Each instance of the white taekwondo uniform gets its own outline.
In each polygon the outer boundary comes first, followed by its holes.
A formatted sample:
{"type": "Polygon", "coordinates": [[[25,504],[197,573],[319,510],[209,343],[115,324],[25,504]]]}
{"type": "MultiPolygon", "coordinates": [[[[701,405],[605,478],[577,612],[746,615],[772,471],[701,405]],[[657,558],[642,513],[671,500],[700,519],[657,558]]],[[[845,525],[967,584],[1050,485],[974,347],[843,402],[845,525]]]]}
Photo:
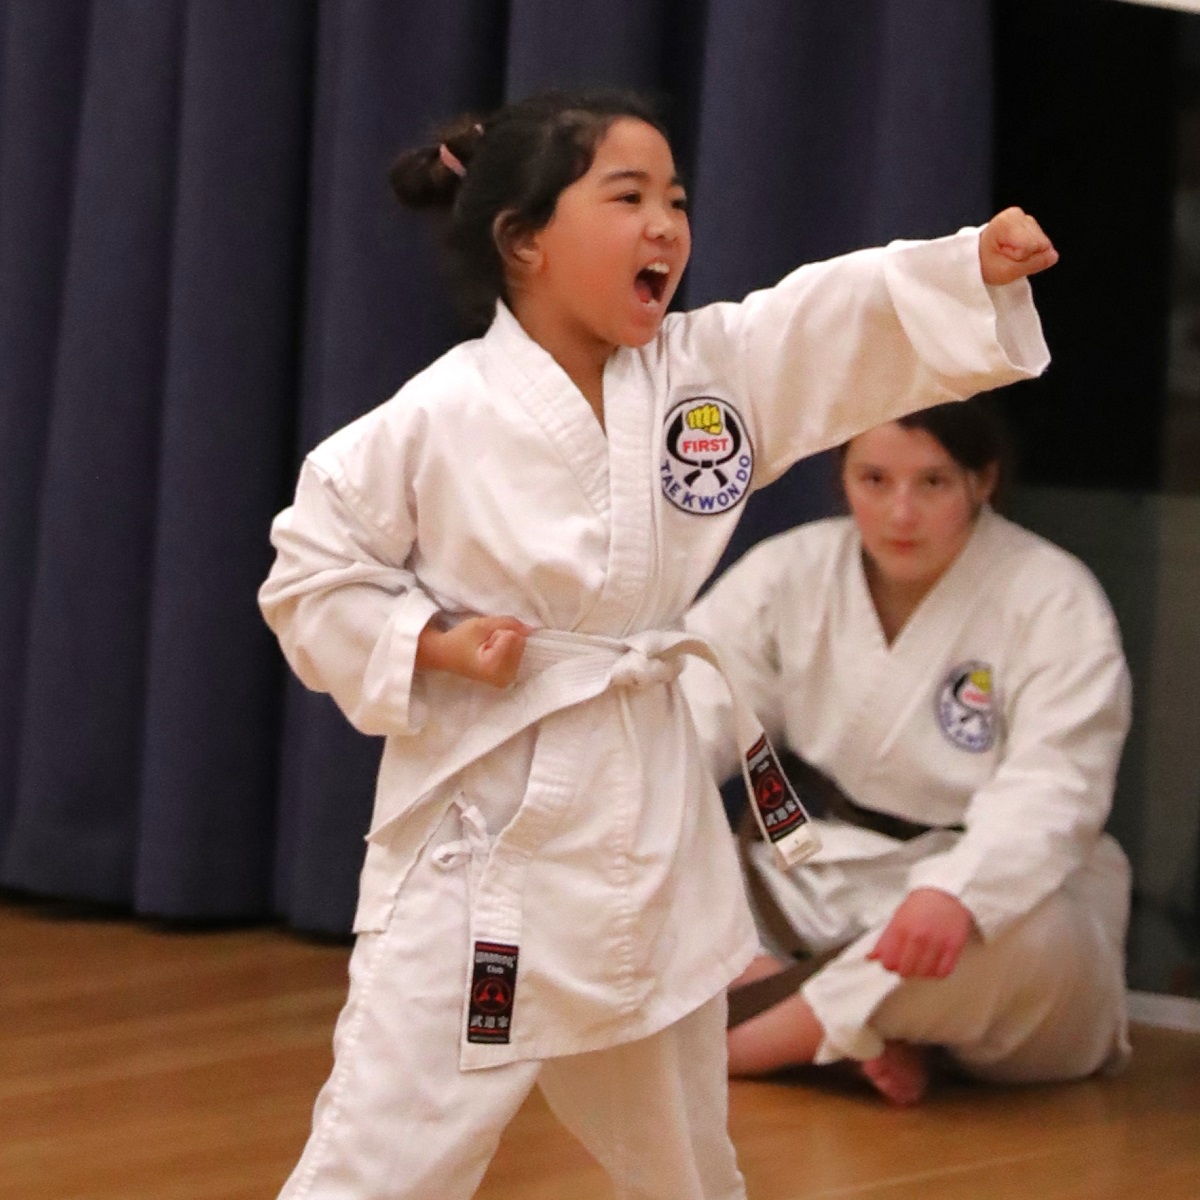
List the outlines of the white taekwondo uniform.
{"type": "MultiPolygon", "coordinates": [[[[1123,948],[1129,896],[1129,866],[1115,842],[1103,832],[1129,717],[1129,679],[1115,620],[1099,585],[1079,560],[985,507],[966,546],[889,647],[866,586],[858,531],[849,516],[811,523],[759,544],[730,569],[688,615],[687,626],[715,643],[728,676],[772,737],[833,778],[856,804],[921,824],[945,827],[904,842],[834,820],[816,821],[823,848],[798,870],[783,872],[756,846],[751,860],[796,932],[816,951],[851,944],[801,988],[826,1032],[817,1061],[876,1057],[891,1039],[943,1045],[969,1070],[988,1079],[1071,1078],[1121,1064],[1127,1055],[1123,948]],[[979,931],[948,980],[904,980],[865,958],[905,894],[923,886],[956,896],[972,914],[979,931]]],[[[701,740],[719,777],[732,767],[727,693],[700,662],[683,677],[701,740]]]]}
{"type": "Polygon", "coordinates": [[[534,1081],[619,1181],[633,1177],[604,1145],[635,1138],[623,1159],[668,1162],[657,1179],[627,1184],[634,1196],[741,1196],[733,1155],[693,1177],[687,1121],[704,1120],[725,1147],[721,995],[758,946],[723,814],[678,684],[680,618],[727,545],[746,493],[773,480],[795,461],[891,416],[1037,374],[1049,361],[1027,282],[987,289],[979,273],[976,229],[932,242],[898,244],[804,267],[747,299],[669,316],[648,346],[615,351],[604,371],[605,431],[575,386],[502,304],[486,336],[454,348],[385,403],[320,444],[305,460],[294,501],[272,525],[277,558],[259,600],[300,680],[331,695],[359,730],[386,737],[357,915],[350,999],[339,1023],[334,1073],[319,1099],[312,1138],[285,1196],[469,1196],[502,1128],[534,1081]],[[530,638],[518,683],[504,692],[441,672],[413,673],[417,639],[427,621],[477,613],[515,616],[545,632],[530,638]],[[707,1115],[684,1114],[681,1134],[671,1133],[663,1088],[628,1056],[699,1021],[708,1053],[676,1047],[663,1077],[707,1115]],[[601,1091],[621,1102],[585,1131],[601,1091]],[[579,1120],[559,1081],[582,1079],[579,1120]],[[602,1090],[580,1064],[598,1059],[609,1074],[602,1090]],[[612,1047],[624,1047],[625,1067],[614,1072],[612,1047]]]}

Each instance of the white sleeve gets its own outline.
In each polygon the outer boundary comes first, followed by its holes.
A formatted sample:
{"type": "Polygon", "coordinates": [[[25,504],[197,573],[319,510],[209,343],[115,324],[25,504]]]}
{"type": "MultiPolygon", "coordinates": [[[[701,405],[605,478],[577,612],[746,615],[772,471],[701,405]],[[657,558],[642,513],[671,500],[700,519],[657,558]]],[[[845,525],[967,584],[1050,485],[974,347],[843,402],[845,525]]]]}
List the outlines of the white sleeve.
{"type": "Polygon", "coordinates": [[[1027,279],[995,289],[984,285],[978,259],[978,229],[970,228],[948,237],[922,242],[898,242],[798,268],[774,287],[753,293],[740,303],[713,304],[678,317],[671,333],[679,353],[707,360],[712,375],[729,381],[738,407],[748,421],[756,450],[755,487],[769,483],[799,458],[840,443],[863,430],[906,413],[1040,374],[1050,361],[1027,279]]]}
{"type": "Polygon", "coordinates": [[[258,595],[261,609],[298,678],[310,689],[329,693],[354,726],[370,736],[419,732],[425,714],[414,693],[414,671],[418,636],[438,608],[405,565],[415,534],[415,514],[399,514],[387,532],[367,520],[338,483],[309,458],[302,469],[293,504],[275,518],[270,536],[278,555],[258,595]]]}
{"type": "Polygon", "coordinates": [[[1058,888],[1088,857],[1109,813],[1118,763],[1130,716],[1130,683],[1115,621],[1099,588],[1090,578],[1073,589],[1069,581],[1047,597],[1021,634],[1024,646],[1019,677],[1002,685],[1011,690],[1002,702],[1007,727],[1003,761],[993,778],[972,796],[965,818],[966,832],[951,850],[918,863],[909,875],[909,888],[933,887],[957,896],[972,913],[984,938],[992,938],[1058,888]]]}
{"type": "MultiPolygon", "coordinates": [[[[761,542],[728,569],[684,617],[687,630],[703,637],[712,644],[730,682],[757,716],[769,738],[777,742],[783,726],[775,613],[780,580],[789,552],[782,544],[787,534],[761,542]]],[[[715,779],[721,783],[740,769],[740,748],[737,743],[729,689],[719,673],[703,661],[690,657],[680,678],[701,745],[715,779]]]]}

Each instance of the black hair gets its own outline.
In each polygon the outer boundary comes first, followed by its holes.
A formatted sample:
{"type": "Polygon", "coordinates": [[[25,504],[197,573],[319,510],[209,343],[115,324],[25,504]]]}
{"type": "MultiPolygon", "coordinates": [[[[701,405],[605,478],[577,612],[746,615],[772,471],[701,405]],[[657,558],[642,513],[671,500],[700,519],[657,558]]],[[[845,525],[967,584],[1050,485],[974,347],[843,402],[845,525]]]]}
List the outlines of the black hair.
{"type": "MultiPolygon", "coordinates": [[[[994,403],[987,396],[977,396],[969,400],[945,403],[908,414],[896,420],[902,428],[923,430],[934,438],[960,467],[973,472],[982,471],[994,465],[998,474],[992,502],[1001,497],[1013,471],[1013,448],[1007,429],[994,403]]],[[[844,461],[850,442],[838,447],[839,463],[844,461]]]]}
{"type": "Polygon", "coordinates": [[[616,120],[627,117],[648,123],[668,136],[654,103],[639,94],[621,91],[567,92],[545,92],[501,108],[489,115],[465,114],[436,131],[434,144],[400,154],[390,172],[391,187],[402,205],[445,213],[444,239],[455,297],[471,326],[483,328],[491,321],[497,299],[508,300],[504,253],[516,237],[543,229],[551,221],[560,193],[589,170],[600,142],[616,120]]]}

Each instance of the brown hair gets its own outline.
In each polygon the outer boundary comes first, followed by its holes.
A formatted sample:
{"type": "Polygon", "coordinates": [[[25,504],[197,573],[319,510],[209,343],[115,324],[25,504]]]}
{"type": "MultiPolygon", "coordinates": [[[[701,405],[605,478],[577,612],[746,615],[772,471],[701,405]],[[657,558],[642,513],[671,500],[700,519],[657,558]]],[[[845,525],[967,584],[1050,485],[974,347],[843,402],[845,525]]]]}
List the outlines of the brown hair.
{"type": "MultiPolygon", "coordinates": [[[[911,413],[897,419],[897,424],[904,428],[924,430],[938,442],[958,465],[968,471],[979,472],[994,464],[997,471],[997,481],[991,501],[995,506],[997,497],[1002,497],[1011,477],[1013,468],[1013,453],[1011,441],[996,406],[988,397],[978,396],[969,400],[945,403],[911,413]]],[[[839,466],[844,461],[850,442],[841,445],[837,451],[839,466]]]]}

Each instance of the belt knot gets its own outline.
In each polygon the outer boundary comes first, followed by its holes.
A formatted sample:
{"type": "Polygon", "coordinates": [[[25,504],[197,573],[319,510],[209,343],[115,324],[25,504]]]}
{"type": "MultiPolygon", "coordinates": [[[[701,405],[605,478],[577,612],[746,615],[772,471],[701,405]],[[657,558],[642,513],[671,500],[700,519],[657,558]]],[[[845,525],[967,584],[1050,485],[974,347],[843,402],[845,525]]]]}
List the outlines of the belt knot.
{"type": "Polygon", "coordinates": [[[640,690],[651,686],[669,683],[680,675],[682,663],[676,656],[668,659],[650,656],[637,648],[628,648],[612,667],[611,680],[614,687],[640,690]]]}

